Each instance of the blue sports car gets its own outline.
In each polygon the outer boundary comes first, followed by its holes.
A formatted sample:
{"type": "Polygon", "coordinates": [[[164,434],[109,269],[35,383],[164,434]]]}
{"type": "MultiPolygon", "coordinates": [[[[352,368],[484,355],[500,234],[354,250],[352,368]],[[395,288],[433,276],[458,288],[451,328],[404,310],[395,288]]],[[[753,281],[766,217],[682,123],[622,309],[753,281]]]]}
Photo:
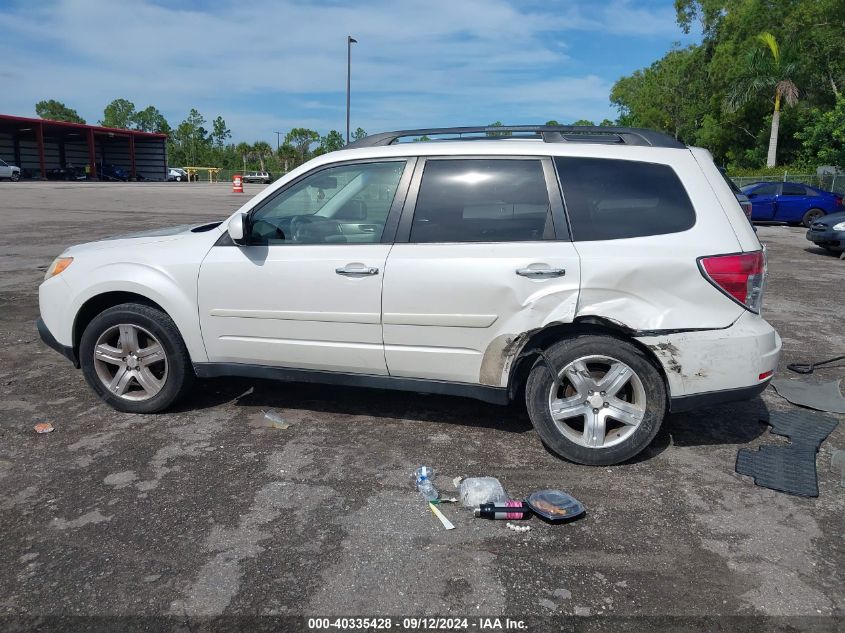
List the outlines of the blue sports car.
{"type": "Polygon", "coordinates": [[[843,196],[800,183],[786,182],[770,182],[768,183],[757,183],[743,187],[741,191],[748,196],[752,206],[751,221],[767,221],[784,222],[792,224],[802,224],[808,228],[815,221],[827,214],[843,211],[843,196]]]}

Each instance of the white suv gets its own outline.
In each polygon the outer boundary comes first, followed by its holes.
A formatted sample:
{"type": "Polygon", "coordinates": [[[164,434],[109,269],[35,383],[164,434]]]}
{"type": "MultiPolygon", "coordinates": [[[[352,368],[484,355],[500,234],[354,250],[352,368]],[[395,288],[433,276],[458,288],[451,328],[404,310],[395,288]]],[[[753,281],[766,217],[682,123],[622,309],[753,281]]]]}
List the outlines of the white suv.
{"type": "Polygon", "coordinates": [[[194,377],[244,376],[460,395],[504,405],[523,394],[537,433],[556,454],[584,464],[612,464],[631,458],[650,443],[667,413],[755,396],[766,387],[777,365],[782,340],[759,314],[766,272],[765,253],[731,190],[707,152],[646,129],[524,126],[403,131],[374,135],[304,164],[246,203],[224,223],[140,233],[69,248],[52,264],[40,289],[40,336],[81,368],[92,389],[115,409],[141,413],[161,411],[184,392],[194,377]],[[460,138],[414,143],[400,141],[423,136],[460,138]]]}

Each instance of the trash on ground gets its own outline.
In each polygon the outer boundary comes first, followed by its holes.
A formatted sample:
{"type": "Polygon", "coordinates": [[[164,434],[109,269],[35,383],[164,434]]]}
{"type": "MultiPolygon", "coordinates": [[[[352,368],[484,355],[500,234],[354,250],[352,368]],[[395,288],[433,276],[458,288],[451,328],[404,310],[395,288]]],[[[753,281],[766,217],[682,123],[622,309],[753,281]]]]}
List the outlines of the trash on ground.
{"type": "Polygon", "coordinates": [[[432,500],[432,502],[437,504],[452,503],[458,503],[458,499],[454,497],[449,498],[443,497],[441,497],[435,500],[432,500]]]}
{"type": "Polygon", "coordinates": [[[474,516],[476,517],[500,520],[516,520],[527,519],[531,517],[531,510],[527,503],[523,501],[513,500],[508,500],[504,502],[492,503],[484,503],[474,509],[474,516]]]}
{"type": "Polygon", "coordinates": [[[503,503],[508,501],[508,496],[499,480],[493,477],[472,477],[461,480],[458,487],[460,503],[465,507],[474,508],[487,503],[503,503]]]}
{"type": "Polygon", "coordinates": [[[818,410],[835,413],[845,413],[845,402],[840,389],[841,380],[819,383],[814,383],[801,380],[785,379],[775,379],[772,384],[778,394],[785,399],[793,404],[818,410]]]}
{"type": "Polygon", "coordinates": [[[436,488],[431,481],[434,475],[434,471],[431,467],[425,466],[420,466],[414,473],[414,481],[417,488],[420,493],[426,500],[430,502],[438,499],[440,495],[436,488]]]}
{"type": "Polygon", "coordinates": [[[559,490],[541,490],[531,494],[526,501],[527,504],[536,515],[549,521],[555,522],[572,520],[584,513],[585,509],[581,503],[569,494],[559,490]]]}
{"type": "Polygon", "coordinates": [[[845,488],[845,450],[835,449],[831,458],[831,470],[838,473],[841,480],[840,485],[845,488]]]}
{"type": "Polygon", "coordinates": [[[34,426],[35,433],[42,434],[49,433],[55,430],[51,423],[39,423],[34,426]]]}
{"type": "Polygon", "coordinates": [[[432,502],[429,501],[428,505],[433,513],[441,522],[445,529],[450,530],[455,528],[455,527],[432,502]]]}
{"type": "Polygon", "coordinates": [[[527,532],[531,530],[531,525],[519,525],[508,522],[506,523],[506,527],[511,530],[517,532],[527,532]]]}
{"type": "Polygon", "coordinates": [[[292,425],[284,419],[279,413],[271,409],[266,411],[261,411],[257,414],[256,419],[249,425],[258,428],[270,428],[279,430],[283,430],[288,428],[292,425]]]}

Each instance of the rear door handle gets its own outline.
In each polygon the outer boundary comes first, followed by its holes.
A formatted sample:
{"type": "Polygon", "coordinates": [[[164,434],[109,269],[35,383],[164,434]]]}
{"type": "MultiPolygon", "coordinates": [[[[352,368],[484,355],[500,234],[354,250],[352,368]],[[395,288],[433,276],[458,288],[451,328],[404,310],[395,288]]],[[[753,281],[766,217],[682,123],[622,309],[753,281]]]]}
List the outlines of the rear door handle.
{"type": "Polygon", "coordinates": [[[377,275],[379,272],[379,268],[375,267],[367,267],[356,264],[349,264],[341,268],[336,268],[335,272],[339,275],[356,277],[354,276],[368,276],[377,275]]]}
{"type": "Polygon", "coordinates": [[[515,271],[517,275],[529,278],[551,278],[564,276],[566,271],[562,268],[522,268],[515,271]]]}

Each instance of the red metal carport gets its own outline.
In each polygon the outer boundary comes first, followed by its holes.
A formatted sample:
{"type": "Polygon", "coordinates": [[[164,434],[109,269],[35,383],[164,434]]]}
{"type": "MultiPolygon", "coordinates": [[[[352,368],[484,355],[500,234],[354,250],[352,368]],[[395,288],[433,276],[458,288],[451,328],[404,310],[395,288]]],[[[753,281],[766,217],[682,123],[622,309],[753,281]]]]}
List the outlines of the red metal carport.
{"type": "Polygon", "coordinates": [[[167,176],[166,147],[166,135],[146,132],[9,115],[0,115],[0,158],[11,164],[19,166],[34,177],[47,179],[47,169],[64,168],[74,164],[88,165],[88,178],[98,179],[98,164],[116,165],[128,171],[131,179],[165,180],[167,176]]]}

